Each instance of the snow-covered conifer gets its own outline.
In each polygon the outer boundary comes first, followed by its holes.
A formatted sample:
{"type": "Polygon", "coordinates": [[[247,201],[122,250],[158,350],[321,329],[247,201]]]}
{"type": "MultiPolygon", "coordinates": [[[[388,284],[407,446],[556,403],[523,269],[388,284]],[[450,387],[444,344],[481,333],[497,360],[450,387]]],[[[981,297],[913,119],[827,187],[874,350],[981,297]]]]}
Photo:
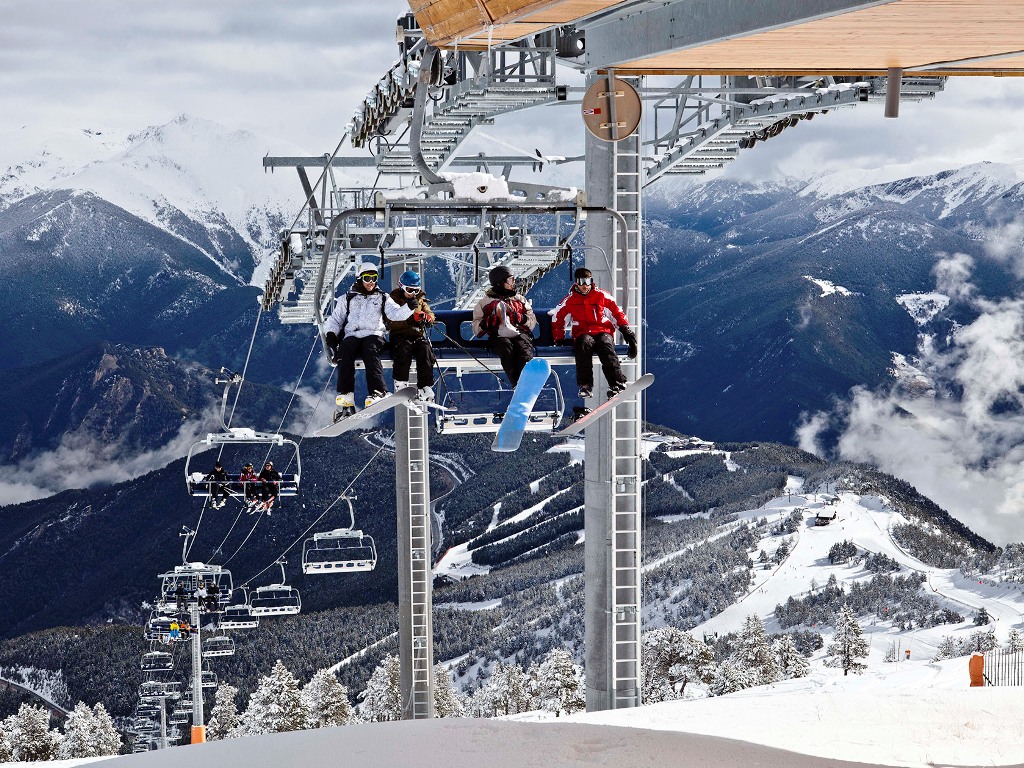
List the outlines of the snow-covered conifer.
{"type": "Polygon", "coordinates": [[[58,755],[62,740],[61,733],[49,729],[49,712],[45,707],[22,704],[17,714],[13,716],[13,721],[7,735],[11,748],[11,759],[15,762],[39,761],[55,759],[58,755]]]}
{"type": "Polygon", "coordinates": [[[348,697],[348,688],[342,685],[334,673],[327,669],[317,671],[303,689],[301,694],[307,717],[307,728],[335,727],[349,724],[352,714],[352,709],[348,697]]]}
{"type": "Polygon", "coordinates": [[[845,677],[851,670],[859,674],[867,667],[857,659],[866,658],[869,652],[868,644],[849,604],[844,604],[836,619],[835,630],[832,643],[825,653],[831,658],[825,663],[843,669],[845,677]]]}
{"type": "Polygon", "coordinates": [[[936,653],[933,658],[933,661],[941,661],[956,657],[961,655],[960,643],[951,635],[945,635],[939,642],[936,653]]]}
{"type": "Polygon", "coordinates": [[[64,724],[64,735],[58,750],[58,758],[63,759],[117,755],[121,747],[121,739],[112,719],[102,705],[97,703],[92,710],[80,701],[69,714],[64,724]]]}
{"type": "Polygon", "coordinates": [[[119,754],[122,746],[122,739],[114,723],[113,719],[101,703],[96,703],[93,708],[93,720],[95,728],[95,748],[99,756],[119,754]]]}
{"type": "Polygon", "coordinates": [[[1008,633],[1005,649],[1008,653],[1015,653],[1024,649],[1024,639],[1016,628],[1011,628],[1008,633]]]}
{"type": "Polygon", "coordinates": [[[573,661],[572,656],[562,648],[556,648],[549,653],[541,664],[537,666],[535,677],[536,683],[535,691],[542,707],[558,716],[563,712],[568,714],[585,709],[586,703],[583,669],[573,661]]]}
{"type": "Polygon", "coordinates": [[[740,632],[738,648],[733,656],[733,660],[754,672],[756,681],[755,685],[765,685],[776,681],[779,677],[779,671],[777,661],[768,642],[763,623],[757,615],[752,615],[747,617],[740,632]]]}
{"type": "Polygon", "coordinates": [[[278,659],[270,674],[262,678],[256,691],[252,694],[245,712],[240,718],[238,726],[231,735],[251,735],[299,730],[305,726],[306,716],[302,703],[299,682],[278,659]]]}
{"type": "Polygon", "coordinates": [[[358,697],[361,701],[360,713],[365,721],[372,722],[396,721],[402,719],[402,707],[400,687],[400,665],[397,655],[390,655],[382,660],[371,676],[366,688],[358,697]]]}
{"type": "Polygon", "coordinates": [[[0,764],[12,761],[12,745],[9,736],[13,728],[14,714],[0,721],[0,764]]]}
{"type": "Polygon", "coordinates": [[[434,706],[435,716],[439,718],[450,717],[461,717],[465,711],[465,702],[459,693],[455,690],[449,673],[442,664],[436,664],[434,670],[434,706]]]}
{"type": "Polygon", "coordinates": [[[808,661],[798,650],[790,634],[783,634],[773,642],[772,648],[780,675],[785,679],[792,679],[805,677],[809,674],[810,668],[808,661]]]}
{"type": "Polygon", "coordinates": [[[643,677],[642,681],[643,701],[651,703],[684,697],[686,685],[691,682],[709,684],[714,679],[715,671],[714,657],[711,648],[688,633],[678,629],[669,627],[656,629],[643,634],[642,641],[643,677]]]}
{"type": "Polygon", "coordinates": [[[221,683],[216,690],[214,706],[211,710],[206,730],[206,737],[209,741],[226,739],[239,724],[239,716],[236,703],[237,688],[227,683],[221,683]]]}
{"type": "Polygon", "coordinates": [[[715,676],[709,688],[710,693],[715,696],[730,693],[758,685],[757,676],[755,671],[730,659],[728,659],[718,666],[715,676]]]}

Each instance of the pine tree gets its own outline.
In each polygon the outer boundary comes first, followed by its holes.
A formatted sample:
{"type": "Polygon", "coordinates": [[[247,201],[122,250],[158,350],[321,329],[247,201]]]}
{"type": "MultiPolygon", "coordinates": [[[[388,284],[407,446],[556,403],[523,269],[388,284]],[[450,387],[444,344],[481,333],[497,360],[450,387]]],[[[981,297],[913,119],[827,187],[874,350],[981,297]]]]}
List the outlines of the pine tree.
{"type": "Polygon", "coordinates": [[[652,630],[643,634],[641,655],[643,666],[642,690],[644,702],[651,703],[685,697],[685,686],[691,682],[711,683],[715,674],[714,656],[711,648],[688,633],[676,628],[669,627],[652,630]]]}
{"type": "Polygon", "coordinates": [[[465,710],[465,704],[458,692],[454,689],[450,675],[442,664],[436,664],[434,670],[434,704],[435,716],[439,718],[452,717],[461,717],[465,710]]]}
{"type": "Polygon", "coordinates": [[[730,693],[758,685],[756,672],[742,665],[731,659],[727,659],[718,668],[709,689],[711,695],[716,696],[730,693]]]}
{"type": "Polygon", "coordinates": [[[495,704],[495,715],[506,715],[519,714],[537,709],[541,706],[534,696],[530,676],[519,666],[513,663],[506,667],[499,664],[486,687],[492,691],[495,704]]]}
{"type": "Polygon", "coordinates": [[[831,666],[836,666],[842,668],[845,676],[852,670],[859,675],[867,666],[857,660],[867,657],[869,652],[868,644],[849,604],[844,604],[836,619],[835,632],[832,643],[825,653],[831,658],[827,663],[831,666]]]}
{"type": "Polygon", "coordinates": [[[808,661],[798,650],[791,634],[784,634],[774,640],[772,647],[772,651],[775,657],[781,677],[785,679],[793,679],[805,677],[809,674],[810,668],[808,661]]]}
{"type": "Polygon", "coordinates": [[[574,662],[572,656],[562,648],[556,648],[549,653],[541,664],[536,667],[534,676],[536,693],[543,708],[548,711],[554,712],[557,718],[562,712],[568,714],[585,709],[586,705],[583,669],[574,662]]]}
{"type": "Polygon", "coordinates": [[[15,762],[39,761],[55,759],[58,755],[62,739],[60,733],[49,729],[49,712],[45,708],[22,704],[17,714],[13,716],[13,722],[7,736],[11,746],[11,759],[15,762]]]}
{"type": "Polygon", "coordinates": [[[738,650],[734,653],[734,662],[749,669],[754,673],[755,685],[765,685],[776,681],[779,677],[779,671],[776,659],[769,645],[763,623],[759,617],[751,614],[745,621],[740,633],[738,650]]]}
{"type": "Polygon", "coordinates": [[[305,726],[306,714],[302,704],[300,687],[298,681],[278,659],[270,674],[262,678],[257,689],[250,698],[247,709],[240,719],[238,726],[231,735],[252,735],[299,730],[305,726]]]}
{"type": "Polygon", "coordinates": [[[991,618],[986,608],[982,607],[975,616],[974,623],[977,626],[984,626],[991,623],[991,618]]]}
{"type": "Polygon", "coordinates": [[[1015,653],[1024,649],[1024,639],[1016,628],[1011,628],[1008,633],[1006,646],[1005,648],[1007,653],[1015,653]]]}
{"type": "Polygon", "coordinates": [[[307,716],[307,729],[348,725],[352,717],[352,709],[348,697],[348,690],[328,668],[316,672],[302,691],[302,699],[307,716]]]}
{"type": "Polygon", "coordinates": [[[390,655],[384,659],[374,671],[365,690],[357,697],[362,701],[360,712],[366,721],[371,722],[397,721],[402,719],[402,707],[400,687],[400,665],[397,655],[390,655]]]}
{"type": "Polygon", "coordinates": [[[93,708],[93,720],[95,728],[95,748],[98,756],[119,755],[122,745],[122,740],[113,719],[101,703],[96,703],[93,708]]]}
{"type": "Polygon", "coordinates": [[[14,714],[0,721],[0,763],[5,763],[13,760],[12,751],[13,747],[10,740],[10,735],[13,729],[14,714]]]}
{"type": "Polygon", "coordinates": [[[216,690],[214,703],[206,729],[206,737],[209,741],[226,739],[238,727],[239,719],[236,702],[238,688],[226,683],[221,683],[216,690]]]}
{"type": "Polygon", "coordinates": [[[79,702],[69,714],[64,724],[64,738],[58,753],[59,759],[66,759],[97,756],[93,749],[92,736],[94,728],[92,711],[84,703],[79,702]]]}

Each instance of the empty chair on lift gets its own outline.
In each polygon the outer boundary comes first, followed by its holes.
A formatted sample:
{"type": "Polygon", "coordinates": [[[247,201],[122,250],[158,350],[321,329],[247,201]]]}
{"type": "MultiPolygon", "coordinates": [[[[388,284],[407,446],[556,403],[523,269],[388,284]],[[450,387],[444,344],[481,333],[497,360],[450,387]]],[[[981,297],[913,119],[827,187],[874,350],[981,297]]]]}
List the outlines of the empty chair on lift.
{"type": "Polygon", "coordinates": [[[209,658],[226,657],[234,655],[235,649],[235,645],[233,639],[225,635],[217,635],[205,641],[202,652],[203,658],[209,658]]]}
{"type": "Polygon", "coordinates": [[[206,689],[214,689],[218,687],[218,681],[217,676],[214,672],[206,670],[201,671],[201,688],[206,689]]]}
{"type": "Polygon", "coordinates": [[[316,534],[304,542],[302,567],[305,574],[324,573],[364,572],[373,570],[376,564],[377,556],[374,540],[362,531],[342,528],[316,534]]]}
{"type": "Polygon", "coordinates": [[[167,720],[173,725],[182,725],[188,723],[190,719],[187,713],[174,710],[167,720]]]}
{"type": "Polygon", "coordinates": [[[143,655],[141,661],[141,670],[144,672],[169,672],[173,670],[173,658],[170,652],[152,651],[143,655]]]}
{"type": "Polygon", "coordinates": [[[242,604],[230,605],[225,608],[219,619],[218,625],[221,630],[250,629],[258,627],[259,623],[259,617],[252,612],[248,603],[242,603],[242,604]]]}
{"type": "Polygon", "coordinates": [[[300,613],[301,607],[301,600],[298,590],[285,584],[273,584],[266,586],[258,587],[250,598],[249,609],[252,615],[256,616],[269,615],[294,615],[300,613]]]}
{"type": "Polygon", "coordinates": [[[139,699],[172,698],[178,698],[181,694],[181,683],[178,681],[147,681],[140,684],[139,689],[139,699]]]}

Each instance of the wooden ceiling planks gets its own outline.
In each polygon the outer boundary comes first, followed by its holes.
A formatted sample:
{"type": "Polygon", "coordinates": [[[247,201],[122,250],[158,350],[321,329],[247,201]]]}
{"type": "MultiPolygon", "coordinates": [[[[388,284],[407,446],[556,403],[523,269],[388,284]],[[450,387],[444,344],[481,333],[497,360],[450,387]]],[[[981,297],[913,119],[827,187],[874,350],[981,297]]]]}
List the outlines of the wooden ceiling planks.
{"type": "MultiPolygon", "coordinates": [[[[638,74],[713,73],[767,74],[856,72],[866,74],[883,73],[888,67],[919,68],[935,65],[930,71],[948,74],[1024,74],[1024,54],[975,62],[965,60],[1024,51],[1024,0],[897,0],[886,4],[662,54],[615,65],[620,71],[638,74]]],[[[595,13],[618,5],[622,0],[408,0],[429,40],[446,46],[483,47],[491,43],[515,40],[554,26],[572,23],[595,13]]]]}

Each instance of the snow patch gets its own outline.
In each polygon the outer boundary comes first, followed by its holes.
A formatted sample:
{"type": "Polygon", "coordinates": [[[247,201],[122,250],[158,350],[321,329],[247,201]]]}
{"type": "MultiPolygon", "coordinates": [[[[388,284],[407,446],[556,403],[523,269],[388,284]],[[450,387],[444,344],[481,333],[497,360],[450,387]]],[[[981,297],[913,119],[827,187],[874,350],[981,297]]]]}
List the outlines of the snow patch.
{"type": "Polygon", "coordinates": [[[914,293],[902,294],[896,297],[896,301],[907,311],[918,325],[925,325],[946,308],[950,302],[950,297],[940,293],[933,292],[929,293],[914,293]]]}

